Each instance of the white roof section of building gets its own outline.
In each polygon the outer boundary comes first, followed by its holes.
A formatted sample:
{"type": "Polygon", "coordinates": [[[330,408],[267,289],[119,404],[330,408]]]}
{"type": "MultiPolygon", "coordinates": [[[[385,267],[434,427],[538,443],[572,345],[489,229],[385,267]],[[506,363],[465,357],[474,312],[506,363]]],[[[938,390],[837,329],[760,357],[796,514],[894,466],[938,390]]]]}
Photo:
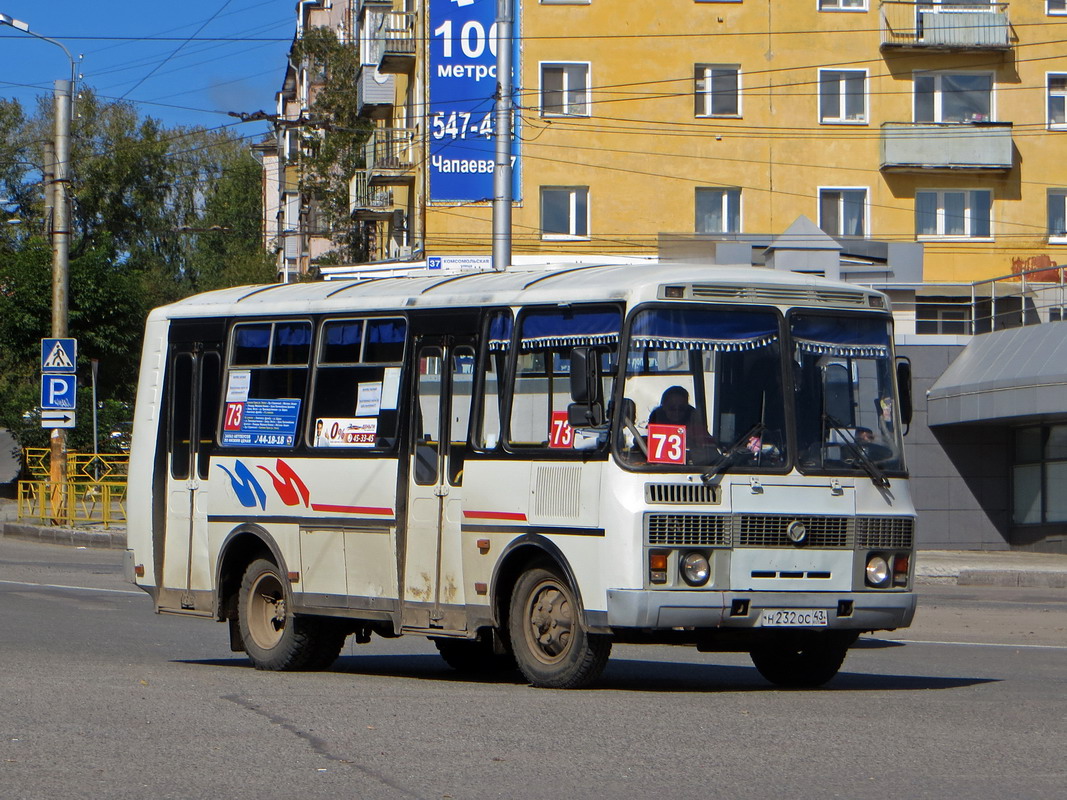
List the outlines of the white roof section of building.
{"type": "Polygon", "coordinates": [[[1062,416],[1067,389],[1067,321],[1058,321],[974,336],[963,351],[928,391],[928,424],[935,425],[989,422],[1054,415],[1062,416]]]}

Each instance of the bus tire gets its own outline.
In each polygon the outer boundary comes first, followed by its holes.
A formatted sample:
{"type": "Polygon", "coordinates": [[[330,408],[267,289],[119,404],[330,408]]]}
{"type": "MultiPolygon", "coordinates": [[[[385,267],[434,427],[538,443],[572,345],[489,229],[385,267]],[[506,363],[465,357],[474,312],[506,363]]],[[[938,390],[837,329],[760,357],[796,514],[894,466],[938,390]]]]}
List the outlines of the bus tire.
{"type": "Polygon", "coordinates": [[[284,581],[278,567],[268,559],[257,559],[250,564],[244,574],[238,599],[238,622],[246,653],[256,669],[276,671],[319,670],[329,667],[339,655],[346,636],[344,630],[328,621],[295,616],[288,607],[284,581]]]}
{"type": "Polygon", "coordinates": [[[846,656],[852,638],[814,634],[790,637],[780,641],[753,648],[750,654],[755,667],[766,680],[780,687],[794,689],[819,687],[831,680],[838,672],[846,656]]]}
{"type": "Polygon", "coordinates": [[[510,640],[517,665],[524,676],[534,687],[569,689],[587,686],[598,678],[606,665],[611,649],[611,640],[608,636],[589,634],[581,626],[581,611],[574,592],[563,577],[554,570],[537,566],[523,573],[515,585],[510,604],[509,623],[510,640]]]}
{"type": "Polygon", "coordinates": [[[509,672],[516,668],[515,659],[509,654],[495,653],[491,639],[475,640],[437,638],[433,640],[443,660],[453,669],[463,674],[482,675],[509,672]]]}

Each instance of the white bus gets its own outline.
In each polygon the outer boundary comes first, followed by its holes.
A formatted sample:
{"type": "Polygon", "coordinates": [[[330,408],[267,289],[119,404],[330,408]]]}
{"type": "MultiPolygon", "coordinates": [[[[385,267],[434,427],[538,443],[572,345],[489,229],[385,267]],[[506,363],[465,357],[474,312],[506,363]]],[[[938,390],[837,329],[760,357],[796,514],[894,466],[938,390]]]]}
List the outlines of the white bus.
{"type": "Polygon", "coordinates": [[[775,270],[681,265],[615,265],[241,287],[204,294],[153,311],[148,319],[138,389],[129,485],[127,574],[153,597],[157,612],[197,615],[229,623],[230,644],[260,669],[322,669],[337,659],[347,636],[419,634],[433,639],[446,663],[465,671],[516,666],[536,686],[574,688],[597,679],[615,642],[688,644],[702,651],[749,652],[759,673],[778,686],[815,686],[832,679],[859,633],[907,627],[913,616],[914,517],[900,436],[910,417],[909,365],[895,358],[888,300],[878,291],[775,270]]]}

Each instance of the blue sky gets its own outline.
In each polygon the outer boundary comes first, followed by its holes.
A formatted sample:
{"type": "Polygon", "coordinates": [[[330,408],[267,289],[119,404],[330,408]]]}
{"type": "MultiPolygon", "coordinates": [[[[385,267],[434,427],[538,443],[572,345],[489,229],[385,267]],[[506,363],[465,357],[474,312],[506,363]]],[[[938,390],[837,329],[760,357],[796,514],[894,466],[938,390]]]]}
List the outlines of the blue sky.
{"type": "MultiPolygon", "coordinates": [[[[200,125],[208,129],[237,122],[225,112],[274,111],[274,97],[284,79],[285,59],[294,34],[296,0],[179,0],[175,2],[115,0],[0,0],[0,12],[29,24],[32,32],[58,40],[76,57],[84,55],[79,67],[82,81],[103,97],[132,101],[142,115],[155,117],[168,125],[200,125]]],[[[54,79],[70,77],[70,63],[59,48],[6,25],[0,25],[0,97],[15,98],[31,109],[38,95],[51,93],[54,79]]],[[[245,136],[266,128],[264,122],[242,125],[237,129],[245,136]]]]}

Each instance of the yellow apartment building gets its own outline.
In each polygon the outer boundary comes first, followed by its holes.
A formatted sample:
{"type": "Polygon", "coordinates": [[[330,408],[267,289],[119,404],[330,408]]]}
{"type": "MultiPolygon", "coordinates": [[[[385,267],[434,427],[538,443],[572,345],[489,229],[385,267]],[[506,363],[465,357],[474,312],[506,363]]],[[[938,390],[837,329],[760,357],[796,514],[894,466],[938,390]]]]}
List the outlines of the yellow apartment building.
{"type": "MultiPolygon", "coordinates": [[[[516,201],[513,212],[513,254],[655,254],[660,233],[780,234],[803,214],[832,236],[924,243],[926,281],[967,282],[1060,262],[1066,248],[1067,160],[1062,142],[1067,135],[1067,0],[928,0],[919,3],[869,0],[612,0],[515,0],[516,201]]],[[[361,228],[369,260],[491,253],[491,114],[495,89],[495,0],[352,0],[364,64],[356,88],[362,110],[376,125],[367,146],[366,168],[352,180],[353,218],[361,228]]]]}

